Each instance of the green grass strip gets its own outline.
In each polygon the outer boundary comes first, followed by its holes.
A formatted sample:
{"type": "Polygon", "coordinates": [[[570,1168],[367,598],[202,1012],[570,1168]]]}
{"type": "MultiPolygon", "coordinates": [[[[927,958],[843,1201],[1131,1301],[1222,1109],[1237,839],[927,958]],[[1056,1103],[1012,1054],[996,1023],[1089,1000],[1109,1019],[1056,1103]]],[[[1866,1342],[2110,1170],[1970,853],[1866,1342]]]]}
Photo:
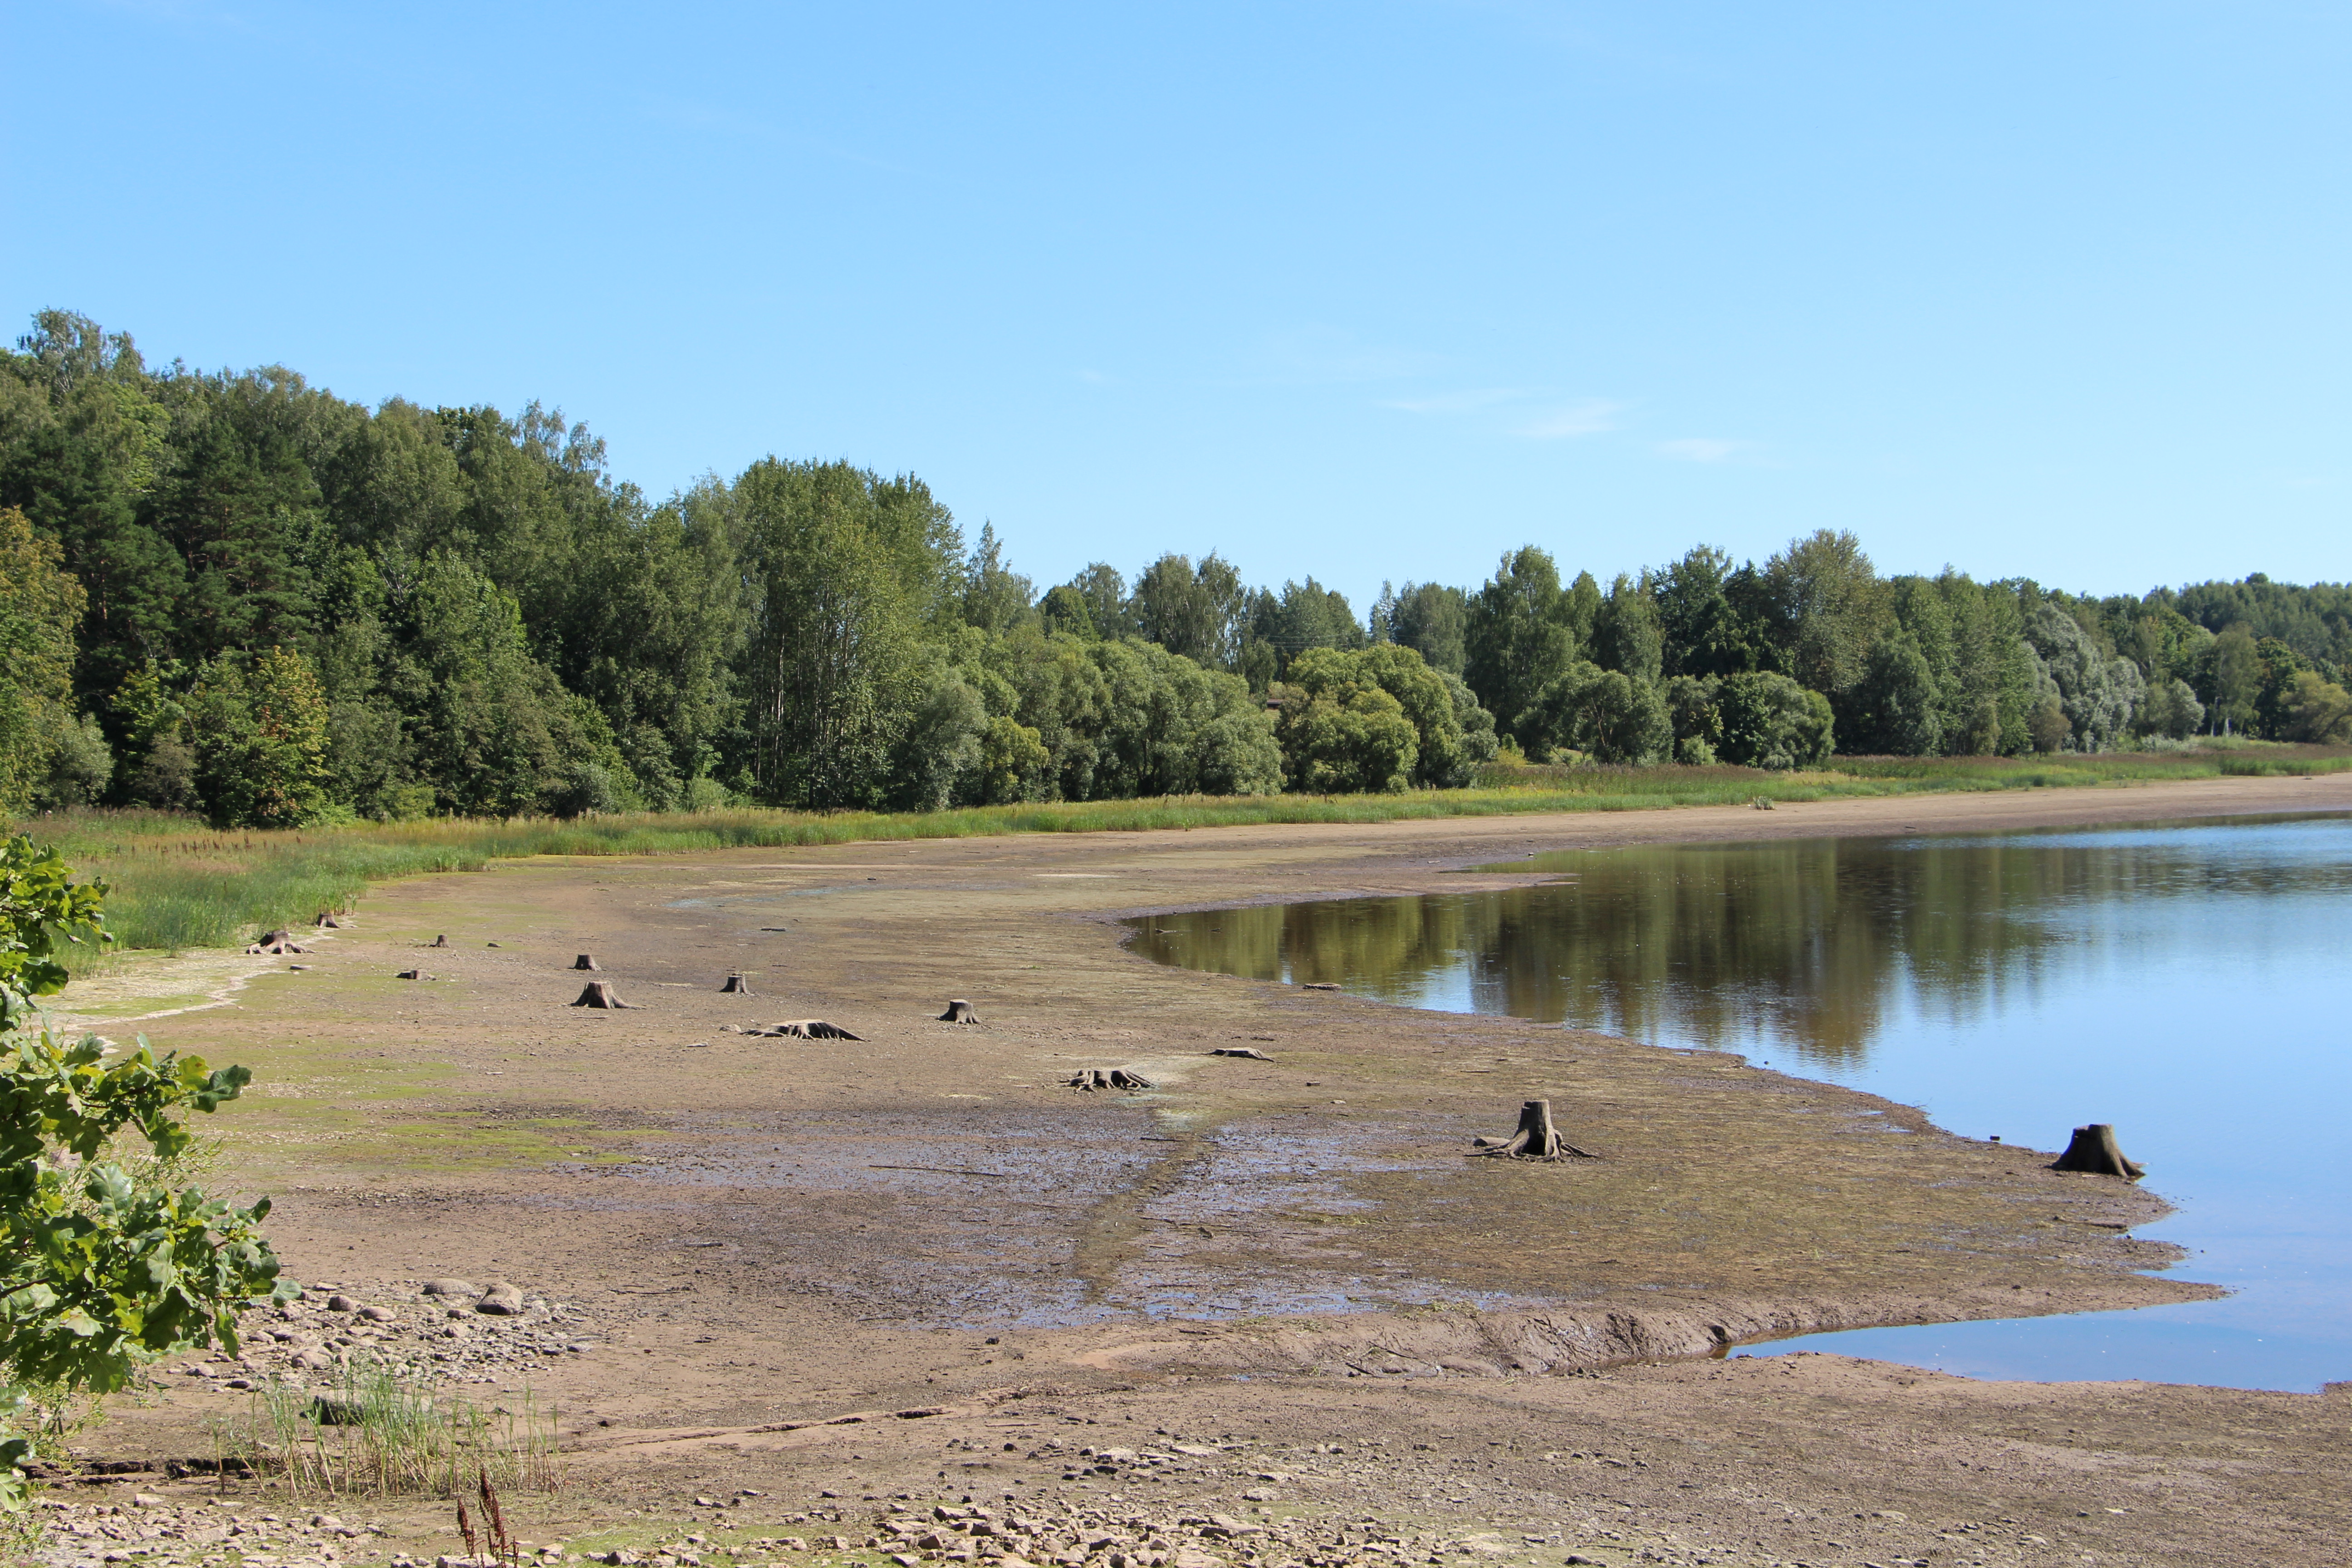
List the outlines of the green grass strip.
{"type": "Polygon", "coordinates": [[[697,814],[605,816],[582,819],[436,820],[284,830],[215,830],[191,817],[147,811],[99,811],[43,817],[17,825],[64,851],[79,872],[103,877],[112,887],[107,914],[121,948],[174,950],[235,945],[268,928],[309,923],[320,910],[347,909],[373,882],[421,874],[482,869],[495,860],[542,856],[636,856],[1033,833],[1148,831],[1259,824],[1366,824],[1406,820],[1772,802],[2340,772],[2352,768],[2352,754],[2339,749],[2243,744],[2230,750],[2027,758],[1840,758],[1822,770],[1781,774],[1736,767],[1490,767],[1471,789],[1349,796],[1181,797],[999,805],[915,814],[744,809],[697,814]]]}

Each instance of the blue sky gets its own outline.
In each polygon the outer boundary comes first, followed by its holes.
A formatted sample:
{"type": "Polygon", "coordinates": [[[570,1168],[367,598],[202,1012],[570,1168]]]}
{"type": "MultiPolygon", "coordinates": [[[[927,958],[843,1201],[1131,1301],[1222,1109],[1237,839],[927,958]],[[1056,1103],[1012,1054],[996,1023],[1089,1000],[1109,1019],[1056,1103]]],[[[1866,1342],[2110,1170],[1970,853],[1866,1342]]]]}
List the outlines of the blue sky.
{"type": "Polygon", "coordinates": [[[1658,5],[1493,4],[648,5],[19,0],[10,5],[0,311],[76,308],[198,367],[286,363],[347,397],[558,405],[607,437],[615,472],[657,494],[774,451],[920,473],[972,532],[991,520],[1041,587],[1100,557],[1129,572],[1162,550],[1220,551],[1256,582],[1314,574],[1365,605],[1384,578],[1478,582],[1503,551],[1530,539],[1606,578],[1706,542],[1757,558],[1815,526],[1854,529],[1885,571],[1959,569],[2106,593],[2215,575],[2342,580],[2351,477],[2351,10],[2288,4],[1658,5]]]}

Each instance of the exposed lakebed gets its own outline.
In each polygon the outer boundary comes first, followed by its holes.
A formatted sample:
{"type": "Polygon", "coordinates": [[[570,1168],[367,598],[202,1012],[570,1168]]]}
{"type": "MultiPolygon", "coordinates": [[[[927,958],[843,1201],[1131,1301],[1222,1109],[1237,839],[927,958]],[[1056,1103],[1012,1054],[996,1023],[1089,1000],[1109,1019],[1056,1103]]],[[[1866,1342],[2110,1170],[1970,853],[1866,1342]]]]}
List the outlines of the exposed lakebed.
{"type": "Polygon", "coordinates": [[[2352,1078],[2345,958],[2352,944],[2352,819],[2320,816],[1998,836],[1819,840],[1567,851],[1484,868],[1542,873],[1549,880],[1500,891],[1332,900],[1155,916],[1135,921],[1137,951],[1169,964],[1297,983],[1327,983],[1404,1005],[1555,1020],[1666,1046],[1711,1047],[1920,1106],[1952,1131],[2056,1149],[2075,1123],[2109,1121],[2177,1214],[2138,1233],[2189,1248],[2181,1272],[2231,1289],[2221,1300],[2078,1316],[1861,1331],[1772,1345],[1837,1350],[1981,1375],[2042,1379],[2139,1378],[2302,1391],[2352,1373],[2352,1164],[2340,1121],[2352,1078]]]}

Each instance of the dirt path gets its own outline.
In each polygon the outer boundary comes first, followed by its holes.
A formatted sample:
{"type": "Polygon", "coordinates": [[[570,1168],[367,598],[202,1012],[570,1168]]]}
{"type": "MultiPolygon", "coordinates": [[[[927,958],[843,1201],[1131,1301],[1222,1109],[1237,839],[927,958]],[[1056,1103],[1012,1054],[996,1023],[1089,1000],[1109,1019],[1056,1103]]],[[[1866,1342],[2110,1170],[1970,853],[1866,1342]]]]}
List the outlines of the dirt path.
{"type": "MultiPolygon", "coordinates": [[[[844,1510],[824,1528],[861,1542],[893,1493],[1013,1496],[1018,1507],[1191,1508],[1374,1520],[1417,1560],[1493,1530],[1473,1555],[1602,1561],[2334,1563],[2347,1512],[2330,1477],[2352,1447],[2339,1400],[2144,1385],[1990,1385],[1828,1357],[1709,1363],[1710,1350],[1810,1329],[2180,1300],[2201,1287],[2134,1272],[2168,1255],[2115,1228],[2163,1212],[2146,1192],[2042,1170],[2047,1155],[1949,1136],[1908,1109],[1740,1063],[1514,1020],[1417,1014],[1335,994],[1157,967],[1122,950],[1119,915],[1312,897],[1514,884],[1454,868],[1573,845],[2018,827],[2352,807],[2352,778],[2264,780],[1538,818],[942,841],[652,859],[522,862],[379,889],[337,942],[212,1006],[152,1021],[158,1043],[254,1067],[257,1091],[221,1119],[234,1182],[278,1195],[273,1225],[297,1276],[400,1306],[385,1343],[425,1354],[425,1278],[511,1279],[563,1309],[560,1344],[466,1366],[559,1396],[594,1493],[541,1504],[538,1526],[659,1534],[701,1494],[749,1488],[751,1512],[844,1510]],[[1598,1161],[1523,1167],[1464,1158],[1470,1135],[1507,1131],[1519,1100],[1540,1093],[1598,1161]],[[730,1031],[813,1016],[846,1026],[858,1042],[756,1037],[730,1031]],[[1215,1455],[1086,1463],[1076,1449],[1194,1441],[1215,1455]],[[581,952],[637,1011],[575,1010],[581,952]],[[1150,1092],[1079,1094],[1063,1085],[1081,1068],[1131,1068],[1150,1092]],[[848,1411],[936,1407],[945,1415],[756,1433],[848,1411]],[[950,996],[972,1000],[981,1026],[935,1022],[950,996]]],[[[173,1394],[89,1438],[105,1453],[205,1452],[194,1424],[236,1397],[172,1378],[173,1394]]]]}

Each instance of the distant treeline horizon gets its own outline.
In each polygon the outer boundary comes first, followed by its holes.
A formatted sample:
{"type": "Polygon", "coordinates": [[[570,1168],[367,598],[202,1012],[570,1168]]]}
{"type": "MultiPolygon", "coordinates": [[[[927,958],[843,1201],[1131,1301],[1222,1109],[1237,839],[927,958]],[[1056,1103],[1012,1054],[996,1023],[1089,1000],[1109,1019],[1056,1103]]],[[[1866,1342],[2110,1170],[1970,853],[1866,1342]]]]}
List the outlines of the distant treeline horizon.
{"type": "Polygon", "coordinates": [[[1481,583],[1389,584],[1363,612],[1315,579],[1253,586],[1222,556],[1164,552],[1129,576],[1105,562],[1044,589],[1013,569],[992,526],[970,540],[919,478],[772,457],[656,500],[609,474],[602,442],[553,411],[346,402],[281,366],[219,373],[148,367],[129,335],[51,310],[0,361],[0,816],[96,804],[199,812],[223,826],[769,805],[908,809],[1034,800],[1461,787],[1495,759],[1807,767],[1839,753],[1966,756],[2187,746],[2201,734],[2339,743],[2352,738],[2352,586],[2247,578],[2098,597],[1959,574],[1880,575],[1853,534],[1821,530],[1756,563],[1706,546],[1605,584],[1538,542],[1507,552],[1481,583]]]}

